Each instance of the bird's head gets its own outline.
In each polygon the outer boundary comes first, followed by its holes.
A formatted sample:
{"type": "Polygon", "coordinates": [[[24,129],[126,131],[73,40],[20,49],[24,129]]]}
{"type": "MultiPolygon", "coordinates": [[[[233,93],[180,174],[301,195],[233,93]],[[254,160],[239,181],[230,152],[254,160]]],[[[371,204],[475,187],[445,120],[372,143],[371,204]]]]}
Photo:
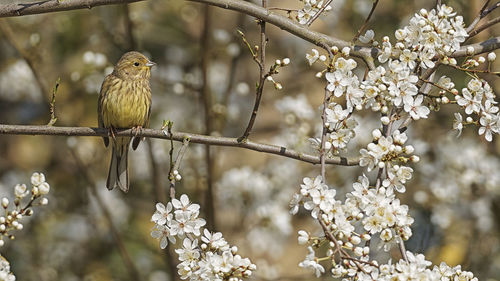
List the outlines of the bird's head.
{"type": "Polygon", "coordinates": [[[126,80],[136,80],[145,79],[149,80],[150,76],[150,68],[156,64],[150,61],[147,57],[140,53],[135,51],[131,51],[124,54],[120,59],[116,65],[114,69],[113,73],[120,78],[126,80]]]}

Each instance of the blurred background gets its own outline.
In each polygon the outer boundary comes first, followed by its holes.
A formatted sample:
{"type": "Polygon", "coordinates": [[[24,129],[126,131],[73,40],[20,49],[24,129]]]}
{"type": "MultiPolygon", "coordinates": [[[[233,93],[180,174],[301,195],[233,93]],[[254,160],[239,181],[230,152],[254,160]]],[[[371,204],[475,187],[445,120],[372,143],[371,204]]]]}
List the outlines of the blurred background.
{"type": "MultiPolygon", "coordinates": [[[[152,70],[153,109],[150,127],[159,129],[164,119],[174,121],[173,131],[239,137],[246,127],[253,105],[258,68],[236,30],[243,31],[251,45],[259,44],[259,28],[254,18],[181,0],[149,0],[128,5],[105,6],[82,10],[0,19],[0,119],[2,124],[47,124],[50,118],[49,107],[51,93],[57,79],[62,79],[56,97],[56,126],[97,126],[97,98],[101,83],[121,55],[128,50],[140,50],[158,64],[152,70]]],[[[7,241],[0,253],[9,260],[18,280],[64,280],[68,281],[143,280],[152,281],[173,280],[177,255],[170,249],[160,250],[158,241],[150,236],[155,203],[167,201],[170,141],[152,139],[141,143],[138,150],[129,154],[131,189],[128,194],[105,188],[110,152],[105,149],[101,137],[13,136],[1,135],[0,140],[0,195],[12,197],[15,183],[28,183],[33,171],[43,172],[51,186],[48,207],[38,208],[13,241],[7,241]]],[[[476,127],[466,128],[459,139],[451,129],[456,106],[450,105],[409,127],[409,144],[414,145],[422,161],[414,167],[415,173],[401,199],[410,209],[415,221],[413,228],[414,235],[406,245],[409,250],[423,253],[435,263],[461,264],[482,280],[500,280],[500,165],[498,140],[489,143],[479,136],[476,127]]],[[[177,195],[185,193],[202,208],[202,216],[233,245],[238,245],[240,254],[258,265],[255,280],[310,280],[312,273],[297,266],[307,253],[306,248],[297,244],[297,231],[302,228],[316,233],[320,228],[305,211],[293,217],[288,214],[288,203],[305,176],[316,177],[320,167],[290,159],[236,148],[212,147],[208,160],[204,145],[190,144],[180,168],[182,180],[176,185],[177,195]]],[[[279,92],[268,82],[265,87],[261,107],[250,139],[312,153],[308,138],[318,136],[324,83],[313,75],[322,68],[308,65],[304,55],[315,46],[268,24],[267,69],[276,59],[291,58],[291,64],[281,69],[275,80],[284,86],[279,92]]],[[[334,0],[332,11],[314,23],[311,28],[346,40],[352,39],[371,8],[372,0],[334,0]]],[[[408,19],[421,8],[431,9],[436,1],[389,0],[380,2],[370,24],[378,41],[386,34],[393,39],[395,29],[406,24],[408,19]]],[[[355,167],[327,166],[328,184],[337,189],[338,198],[342,198],[363,170],[355,167]]],[[[345,155],[354,156],[371,140],[371,130],[378,127],[376,113],[364,112],[357,116],[357,135],[345,155]]],[[[447,1],[469,24],[482,6],[484,1],[447,1]]],[[[438,74],[450,76],[460,91],[468,80],[463,73],[440,67],[438,74]]],[[[294,0],[268,0],[270,7],[301,8],[301,2],[294,0]]],[[[500,34],[496,26],[467,41],[478,42],[500,34]]],[[[493,75],[483,75],[497,90],[500,86],[493,75]]],[[[389,256],[400,259],[396,251],[380,258],[385,262],[389,256]]],[[[498,11],[490,14],[489,19],[500,16],[498,11]]],[[[2,3],[31,2],[3,0],[2,3]]],[[[175,156],[181,143],[175,143],[175,156]]]]}

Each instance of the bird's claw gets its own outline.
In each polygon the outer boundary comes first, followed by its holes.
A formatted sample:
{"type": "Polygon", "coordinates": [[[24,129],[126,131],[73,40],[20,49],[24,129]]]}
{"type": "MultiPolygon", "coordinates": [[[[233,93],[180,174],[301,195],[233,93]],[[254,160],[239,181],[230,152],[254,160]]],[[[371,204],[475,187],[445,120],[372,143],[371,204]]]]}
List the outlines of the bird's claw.
{"type": "Polygon", "coordinates": [[[141,126],[135,126],[137,127],[133,127],[132,130],[132,131],[134,135],[135,138],[136,136],[137,138],[138,134],[142,133],[142,131],[143,127],[141,126]]]}
{"type": "Polygon", "coordinates": [[[114,140],[116,140],[115,131],[113,127],[110,127],[109,129],[108,136],[109,136],[114,140]]]}

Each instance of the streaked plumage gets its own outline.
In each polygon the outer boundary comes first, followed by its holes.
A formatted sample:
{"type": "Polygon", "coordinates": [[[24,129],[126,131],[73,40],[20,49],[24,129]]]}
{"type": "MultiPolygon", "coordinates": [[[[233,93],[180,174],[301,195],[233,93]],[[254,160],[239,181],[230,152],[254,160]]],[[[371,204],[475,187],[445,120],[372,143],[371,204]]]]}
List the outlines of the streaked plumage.
{"type": "MultiPolygon", "coordinates": [[[[151,102],[150,77],[150,69],[154,64],[142,54],[138,52],[127,52],[120,59],[116,65],[112,73],[107,76],[102,84],[98,102],[98,119],[99,127],[106,128],[111,130],[118,129],[148,127],[149,123],[151,102]]],[[[129,188],[128,167],[128,150],[132,137],[112,137],[112,156],[106,186],[110,190],[117,186],[124,192],[128,192],[129,188]]],[[[138,137],[134,137],[132,146],[135,151],[141,139],[138,137]]],[[[106,146],[109,146],[109,137],[103,137],[106,146]]]]}

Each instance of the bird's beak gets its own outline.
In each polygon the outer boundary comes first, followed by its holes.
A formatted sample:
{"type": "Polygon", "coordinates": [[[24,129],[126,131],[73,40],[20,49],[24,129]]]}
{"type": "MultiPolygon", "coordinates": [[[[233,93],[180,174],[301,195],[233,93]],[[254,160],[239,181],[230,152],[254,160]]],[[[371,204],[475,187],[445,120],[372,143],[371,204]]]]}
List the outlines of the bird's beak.
{"type": "Polygon", "coordinates": [[[152,67],[156,65],[157,64],[151,61],[148,61],[145,65],[148,67],[152,67]]]}

